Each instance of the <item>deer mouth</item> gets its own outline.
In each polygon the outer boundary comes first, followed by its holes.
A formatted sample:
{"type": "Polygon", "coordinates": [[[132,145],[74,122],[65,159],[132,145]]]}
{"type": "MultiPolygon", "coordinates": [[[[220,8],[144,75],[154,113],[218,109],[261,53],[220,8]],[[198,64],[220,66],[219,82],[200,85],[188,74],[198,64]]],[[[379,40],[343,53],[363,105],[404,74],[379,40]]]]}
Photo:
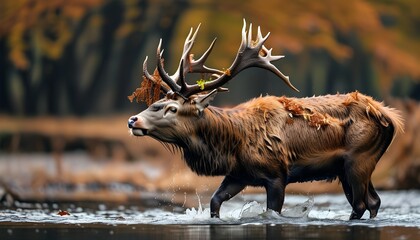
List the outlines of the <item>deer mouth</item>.
{"type": "Polygon", "coordinates": [[[143,128],[132,128],[131,131],[133,135],[138,136],[143,136],[147,135],[148,130],[143,128]]]}

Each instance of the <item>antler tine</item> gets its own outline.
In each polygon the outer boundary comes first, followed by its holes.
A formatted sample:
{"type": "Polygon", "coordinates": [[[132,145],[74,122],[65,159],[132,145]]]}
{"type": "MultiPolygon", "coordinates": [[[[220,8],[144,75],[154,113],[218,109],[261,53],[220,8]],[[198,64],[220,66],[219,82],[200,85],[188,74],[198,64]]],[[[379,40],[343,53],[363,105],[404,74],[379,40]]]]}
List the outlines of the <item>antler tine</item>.
{"type": "Polygon", "coordinates": [[[157,68],[160,75],[162,79],[169,87],[172,91],[177,92],[182,88],[168,75],[168,73],[164,70],[163,63],[162,54],[163,56],[163,50],[161,51],[162,38],[161,40],[160,38],[159,44],[157,48],[157,68]]]}
{"type": "Polygon", "coordinates": [[[260,28],[260,26],[258,26],[257,37],[258,38],[254,41],[252,41],[252,35],[250,35],[248,40],[249,42],[249,47],[253,47],[259,49],[263,48],[263,47],[265,48],[263,44],[264,44],[270,35],[270,32],[268,32],[263,38],[260,28]],[[251,42],[252,43],[254,43],[254,46],[252,46],[251,42]]]}
{"type": "MultiPolygon", "coordinates": [[[[143,73],[146,78],[156,84],[157,82],[155,78],[148,72],[147,68],[147,64],[148,56],[146,56],[146,57],[143,64],[143,73]]],[[[166,85],[160,84],[161,88],[162,91],[167,92],[171,89],[166,85]]]]}
{"type": "Polygon", "coordinates": [[[252,47],[252,42],[253,44],[252,37],[252,23],[250,23],[248,32],[247,47],[252,47]]]}
{"type": "Polygon", "coordinates": [[[181,67],[181,61],[183,61],[189,63],[190,57],[190,53],[192,48],[199,29],[201,25],[201,23],[200,23],[194,33],[195,34],[192,34],[193,30],[193,28],[191,27],[188,35],[185,40],[184,45],[183,51],[181,56],[180,63],[176,72],[170,77],[176,81],[176,82],[180,79],[181,71],[184,76],[189,70],[189,66],[184,64],[184,67],[181,67]]]}
{"type": "Polygon", "coordinates": [[[199,73],[205,73],[216,74],[220,75],[224,72],[217,69],[210,68],[204,65],[205,62],[213,49],[215,43],[217,39],[216,37],[212,42],[209,47],[206,51],[198,60],[191,59],[189,59],[193,61],[190,64],[190,72],[199,73]]]}
{"type": "MultiPolygon", "coordinates": [[[[257,37],[257,41],[261,41],[261,39],[263,39],[260,26],[258,26],[257,37]]],[[[265,38],[269,38],[268,37],[270,33],[271,32],[268,32],[265,38]]],[[[265,43],[265,40],[264,41],[265,43]]]]}
{"type": "Polygon", "coordinates": [[[243,25],[241,33],[242,37],[241,40],[241,44],[238,51],[239,52],[243,51],[247,46],[246,28],[246,22],[244,18],[243,21],[243,25]]]}
{"type": "MultiPolygon", "coordinates": [[[[184,74],[180,74],[182,75],[179,75],[179,79],[181,86],[181,92],[185,89],[186,89],[190,86],[186,83],[184,74]]],[[[184,59],[181,59],[180,64],[180,69],[183,69],[184,65],[184,59]]],[[[180,95],[184,98],[187,98],[185,97],[182,95],[180,95]]]]}
{"type": "Polygon", "coordinates": [[[150,74],[149,73],[147,69],[147,64],[148,56],[146,56],[144,61],[143,64],[143,73],[147,79],[151,80],[151,81],[155,82],[155,81],[154,77],[150,74]]]}
{"type": "Polygon", "coordinates": [[[258,30],[257,41],[260,45],[260,46],[264,46],[263,45],[270,35],[272,33],[268,32],[266,35],[266,36],[263,37],[261,31],[260,26],[258,26],[258,30]]]}

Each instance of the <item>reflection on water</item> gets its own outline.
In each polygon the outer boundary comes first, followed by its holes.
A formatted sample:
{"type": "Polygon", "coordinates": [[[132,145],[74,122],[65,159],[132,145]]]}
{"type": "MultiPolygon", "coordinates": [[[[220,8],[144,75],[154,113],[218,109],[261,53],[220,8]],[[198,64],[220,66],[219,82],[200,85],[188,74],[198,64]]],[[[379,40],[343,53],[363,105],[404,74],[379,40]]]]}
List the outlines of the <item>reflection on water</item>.
{"type": "Polygon", "coordinates": [[[307,226],[284,224],[280,225],[272,224],[250,225],[143,225],[116,225],[94,224],[79,225],[55,224],[15,224],[4,227],[0,226],[0,239],[29,239],[33,240],[44,239],[98,239],[102,240],[111,239],[118,239],[122,240],[129,239],[335,239],[365,239],[369,240],[382,239],[417,239],[420,234],[420,229],[415,227],[386,227],[374,228],[365,226],[329,225],[320,226],[312,225],[307,226]]]}
{"type": "Polygon", "coordinates": [[[281,215],[265,209],[265,195],[241,195],[222,205],[221,214],[221,219],[210,219],[207,198],[197,202],[196,208],[185,209],[180,207],[164,208],[148,208],[144,206],[115,206],[100,204],[91,205],[81,204],[60,205],[54,204],[25,204],[19,203],[17,208],[0,207],[0,239],[76,239],[80,238],[91,239],[199,239],[350,239],[417,239],[420,234],[420,191],[397,191],[393,192],[379,192],[382,199],[382,206],[377,218],[371,220],[366,213],[363,220],[348,221],[351,210],[349,205],[343,195],[328,194],[311,196],[287,195],[284,208],[281,215]],[[68,211],[70,215],[59,216],[59,208],[68,211]]]}

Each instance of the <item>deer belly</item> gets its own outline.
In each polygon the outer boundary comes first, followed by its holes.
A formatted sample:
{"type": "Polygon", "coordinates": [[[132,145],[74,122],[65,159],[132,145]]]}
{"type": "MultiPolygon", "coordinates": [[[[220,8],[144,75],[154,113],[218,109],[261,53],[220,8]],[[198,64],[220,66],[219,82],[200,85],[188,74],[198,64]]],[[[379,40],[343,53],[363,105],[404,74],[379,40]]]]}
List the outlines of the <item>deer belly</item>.
{"type": "Polygon", "coordinates": [[[287,183],[301,182],[314,181],[323,180],[334,180],[338,175],[342,174],[343,170],[344,160],[344,154],[342,150],[338,150],[319,155],[297,160],[290,165],[289,170],[287,183]]]}

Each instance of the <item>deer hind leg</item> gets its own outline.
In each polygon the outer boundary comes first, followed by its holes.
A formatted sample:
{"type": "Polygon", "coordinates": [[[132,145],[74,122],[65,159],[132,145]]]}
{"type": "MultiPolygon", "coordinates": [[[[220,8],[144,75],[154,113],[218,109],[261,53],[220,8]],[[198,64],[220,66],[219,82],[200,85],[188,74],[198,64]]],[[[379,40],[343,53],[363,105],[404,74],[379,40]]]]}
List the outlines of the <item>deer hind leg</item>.
{"type": "MultiPolygon", "coordinates": [[[[370,218],[374,218],[377,214],[380,207],[381,201],[378,195],[375,190],[371,181],[369,181],[367,196],[365,203],[370,213],[370,218]]],[[[346,177],[340,174],[339,178],[341,183],[342,183],[342,187],[346,197],[349,203],[353,206],[353,195],[351,187],[347,181],[346,177]]]]}
{"type": "Polygon", "coordinates": [[[369,181],[368,188],[368,192],[366,202],[366,204],[370,213],[370,218],[372,218],[376,217],[377,214],[380,207],[381,201],[371,181],[369,181]]]}
{"type": "Polygon", "coordinates": [[[351,206],[353,202],[353,195],[351,187],[348,182],[347,179],[347,177],[343,174],[341,175],[339,175],[339,179],[342,185],[343,190],[348,201],[351,206]]]}
{"type": "Polygon", "coordinates": [[[352,191],[353,199],[352,204],[351,204],[353,209],[349,219],[351,220],[356,219],[360,219],[363,215],[367,208],[367,206],[364,200],[366,199],[367,191],[367,185],[360,182],[359,183],[353,184],[352,191]]]}
{"type": "Polygon", "coordinates": [[[236,195],[245,188],[246,185],[237,181],[234,179],[228,176],[226,176],[222,182],[220,187],[216,191],[213,195],[211,199],[210,206],[211,217],[214,218],[218,218],[221,216],[219,215],[221,204],[225,201],[226,201],[230,199],[236,195]]]}
{"type": "Polygon", "coordinates": [[[353,209],[350,216],[350,220],[355,219],[360,219],[364,213],[368,209],[371,213],[372,218],[379,207],[377,201],[378,197],[372,186],[372,188],[369,187],[370,183],[370,177],[374,169],[376,162],[371,160],[368,155],[364,154],[360,154],[356,156],[350,156],[345,159],[345,178],[343,188],[345,192],[348,191],[347,195],[349,202],[351,199],[351,205],[353,209]],[[351,194],[349,193],[351,188],[351,194]]]}
{"type": "Polygon", "coordinates": [[[346,197],[348,201],[352,207],[352,212],[350,216],[350,220],[355,219],[360,219],[363,215],[366,210],[366,206],[367,206],[366,202],[364,200],[366,195],[366,189],[367,189],[364,183],[357,181],[355,177],[349,177],[353,175],[351,173],[347,175],[340,175],[339,178],[342,184],[342,187],[346,197]]]}

